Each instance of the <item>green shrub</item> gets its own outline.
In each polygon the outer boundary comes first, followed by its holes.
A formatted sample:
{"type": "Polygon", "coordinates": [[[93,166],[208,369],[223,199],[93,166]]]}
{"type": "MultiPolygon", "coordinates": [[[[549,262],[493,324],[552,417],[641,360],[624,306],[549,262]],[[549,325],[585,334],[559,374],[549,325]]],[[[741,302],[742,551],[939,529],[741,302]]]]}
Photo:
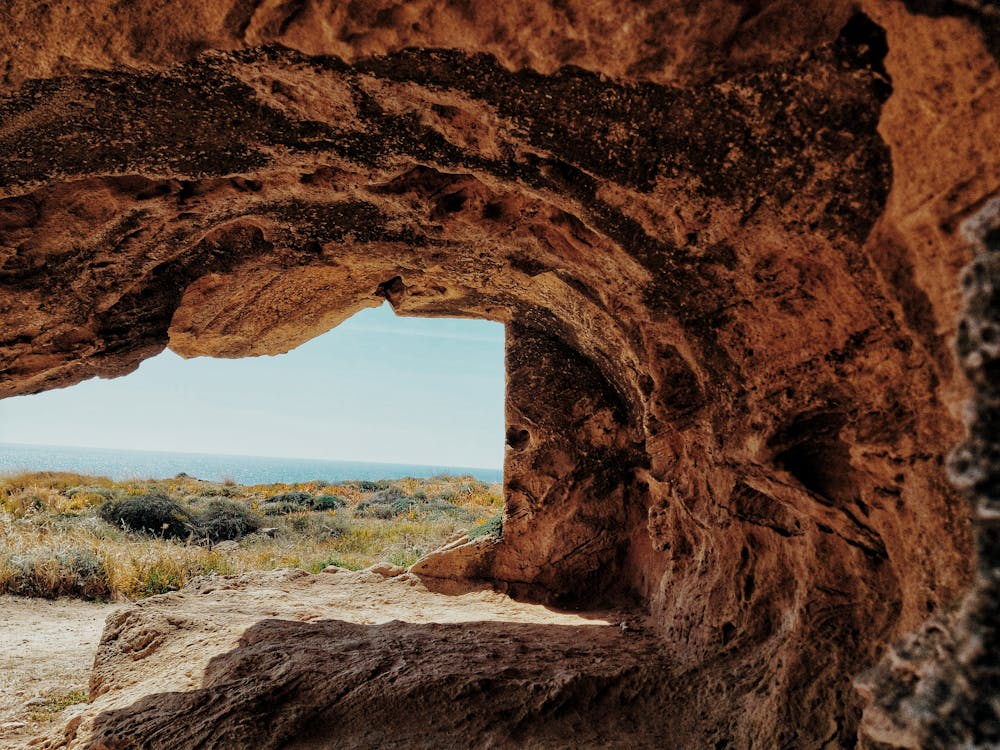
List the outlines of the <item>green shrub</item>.
{"type": "Polygon", "coordinates": [[[391,509],[394,516],[402,515],[407,513],[414,509],[418,504],[417,499],[410,497],[405,497],[393,501],[389,506],[391,509]]]}
{"type": "Polygon", "coordinates": [[[330,494],[323,494],[315,497],[313,501],[312,507],[317,510],[327,510],[344,508],[347,504],[347,500],[342,497],[330,494]]]}
{"type": "Polygon", "coordinates": [[[62,596],[73,596],[91,599],[102,599],[110,597],[111,589],[104,564],[92,550],[84,548],[72,548],[64,550],[37,548],[27,553],[9,556],[5,564],[3,592],[10,594],[51,598],[62,596]]]}
{"type": "Polygon", "coordinates": [[[468,537],[471,540],[487,535],[491,535],[497,538],[502,538],[503,530],[502,513],[498,513],[469,530],[468,537]]]}
{"type": "Polygon", "coordinates": [[[370,500],[365,500],[360,503],[355,510],[355,516],[365,518],[371,518],[385,520],[389,520],[397,516],[391,505],[370,500]]]}
{"type": "Polygon", "coordinates": [[[262,503],[261,508],[264,514],[269,516],[284,515],[305,510],[334,510],[346,507],[347,503],[346,499],[336,495],[326,494],[315,496],[302,492],[291,492],[269,498],[262,503]]]}
{"type": "Polygon", "coordinates": [[[229,540],[237,540],[261,528],[260,518],[243,504],[225,499],[217,498],[209,501],[205,508],[198,515],[195,520],[200,535],[214,542],[229,540]]]}
{"type": "Polygon", "coordinates": [[[166,537],[183,538],[189,536],[195,527],[190,514],[180,504],[163,493],[153,492],[120,499],[113,499],[102,504],[98,510],[99,516],[108,523],[126,530],[166,537]]]}
{"type": "Polygon", "coordinates": [[[408,512],[417,502],[413,496],[408,495],[400,488],[392,486],[377,491],[370,497],[360,502],[355,511],[356,516],[386,520],[408,512]]]}
{"type": "Polygon", "coordinates": [[[393,486],[377,491],[369,501],[381,504],[390,504],[395,501],[401,500],[410,497],[403,490],[398,487],[393,486]]]}
{"type": "Polygon", "coordinates": [[[314,496],[310,493],[303,491],[291,491],[269,497],[265,499],[264,503],[288,503],[297,505],[305,508],[312,507],[314,500],[314,496]]]}
{"type": "Polygon", "coordinates": [[[295,512],[299,512],[303,510],[302,506],[297,504],[284,501],[273,502],[269,501],[261,504],[261,509],[266,516],[273,516],[286,515],[295,512]]]}
{"type": "Polygon", "coordinates": [[[347,520],[338,516],[323,515],[310,513],[303,513],[286,519],[286,528],[300,537],[322,540],[330,537],[339,538],[347,536],[351,530],[351,526],[347,520]]]}

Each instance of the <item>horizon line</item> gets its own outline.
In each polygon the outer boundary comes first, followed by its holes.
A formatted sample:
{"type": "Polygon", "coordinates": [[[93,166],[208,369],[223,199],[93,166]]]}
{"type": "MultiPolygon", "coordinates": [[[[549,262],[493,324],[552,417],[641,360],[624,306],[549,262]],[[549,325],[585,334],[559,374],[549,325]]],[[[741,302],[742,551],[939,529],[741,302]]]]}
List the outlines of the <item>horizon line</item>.
{"type": "Polygon", "coordinates": [[[357,459],[340,459],[294,456],[271,456],[252,454],[230,453],[211,453],[175,450],[124,448],[95,446],[37,443],[15,443],[0,441],[0,446],[14,446],[40,448],[61,448],[124,452],[129,453],[154,453],[168,455],[211,456],[229,458],[264,459],[274,459],[342,463],[355,463],[385,466],[397,466],[427,468],[466,469],[503,472],[503,467],[456,465],[437,463],[421,463],[365,460],[357,459]]]}

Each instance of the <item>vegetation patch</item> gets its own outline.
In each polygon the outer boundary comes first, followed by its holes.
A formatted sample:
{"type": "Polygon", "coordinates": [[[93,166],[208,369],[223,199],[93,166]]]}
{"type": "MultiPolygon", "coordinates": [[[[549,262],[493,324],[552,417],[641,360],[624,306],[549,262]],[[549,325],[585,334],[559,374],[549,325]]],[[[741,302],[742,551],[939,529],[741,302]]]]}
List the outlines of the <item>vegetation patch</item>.
{"type": "Polygon", "coordinates": [[[199,535],[214,543],[227,540],[238,540],[258,530],[261,526],[260,517],[246,505],[227,499],[217,498],[209,501],[206,507],[197,515],[195,522],[199,535]]]}
{"type": "Polygon", "coordinates": [[[81,688],[55,693],[45,696],[45,702],[33,706],[28,717],[33,721],[39,722],[48,721],[70,706],[89,701],[88,691],[81,688]]]}
{"type": "Polygon", "coordinates": [[[36,547],[25,552],[9,555],[0,568],[0,590],[16,595],[55,598],[61,596],[73,596],[86,599],[106,599],[111,592],[106,569],[102,560],[90,549],[74,547],[62,550],[49,547],[36,547]]]}
{"type": "Polygon", "coordinates": [[[478,527],[502,509],[500,487],[465,476],[333,483],[321,482],[244,486],[229,482],[205,482],[183,475],[170,479],[115,482],[102,478],[52,472],[0,476],[0,592],[42,597],[69,596],[107,600],[137,599],[178,589],[193,577],[295,567],[317,572],[331,564],[356,571],[382,561],[406,567],[459,532],[478,527]],[[214,546],[228,540],[238,540],[240,545],[214,546]]]}
{"type": "Polygon", "coordinates": [[[98,513],[101,519],[126,531],[139,532],[169,538],[184,538],[190,536],[195,530],[194,520],[189,512],[180,503],[161,492],[151,492],[119,500],[115,499],[109,500],[100,506],[98,513]]]}
{"type": "Polygon", "coordinates": [[[502,538],[503,528],[502,512],[499,512],[469,530],[468,537],[471,540],[490,535],[498,538],[502,538]]]}

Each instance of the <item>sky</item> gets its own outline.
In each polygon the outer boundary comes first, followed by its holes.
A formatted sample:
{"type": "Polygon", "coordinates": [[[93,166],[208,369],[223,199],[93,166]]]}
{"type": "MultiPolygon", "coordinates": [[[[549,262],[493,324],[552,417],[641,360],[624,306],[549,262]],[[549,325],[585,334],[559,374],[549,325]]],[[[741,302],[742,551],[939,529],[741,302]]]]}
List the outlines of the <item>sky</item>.
{"type": "Polygon", "coordinates": [[[0,400],[0,442],[51,445],[496,468],[503,464],[504,333],[502,324],[477,320],[397,317],[387,304],[360,312],[331,331],[284,355],[230,360],[203,358],[185,360],[168,350],[142,363],[135,373],[111,380],[93,379],[68,388],[0,400]]]}

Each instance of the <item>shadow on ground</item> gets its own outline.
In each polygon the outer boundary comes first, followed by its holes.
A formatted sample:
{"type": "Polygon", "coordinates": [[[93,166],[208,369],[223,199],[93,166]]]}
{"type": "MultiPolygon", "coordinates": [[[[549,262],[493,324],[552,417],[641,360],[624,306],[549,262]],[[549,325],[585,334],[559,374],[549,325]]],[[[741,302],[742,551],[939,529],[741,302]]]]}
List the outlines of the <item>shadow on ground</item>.
{"type": "Polygon", "coordinates": [[[451,747],[669,747],[668,717],[662,715],[665,664],[653,638],[639,633],[624,636],[618,627],[544,625],[491,621],[448,624],[415,624],[397,621],[365,626],[335,619],[308,623],[268,618],[247,629],[236,648],[211,660],[199,689],[148,695],[129,706],[97,715],[88,747],[115,750],[127,748],[336,748],[373,747],[439,748],[451,747]]]}

